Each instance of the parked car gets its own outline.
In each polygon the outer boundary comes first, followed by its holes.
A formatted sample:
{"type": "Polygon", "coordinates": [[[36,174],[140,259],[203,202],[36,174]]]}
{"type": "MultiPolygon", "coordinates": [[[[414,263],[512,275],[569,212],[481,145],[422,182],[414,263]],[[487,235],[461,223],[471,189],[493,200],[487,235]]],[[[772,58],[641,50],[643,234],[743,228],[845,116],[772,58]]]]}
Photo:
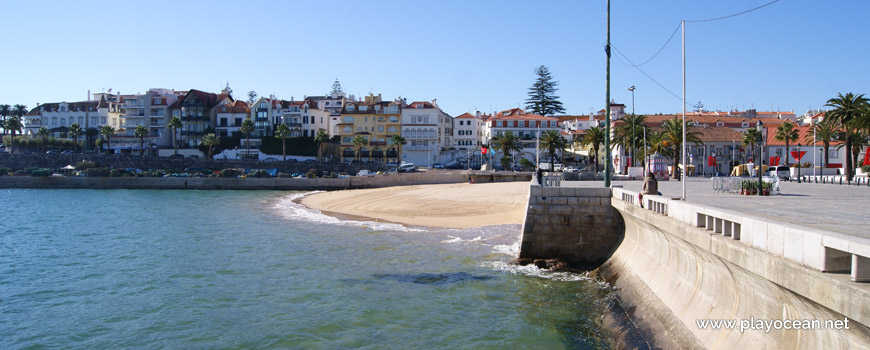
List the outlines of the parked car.
{"type": "Polygon", "coordinates": [[[58,150],[50,150],[46,151],[46,154],[49,155],[56,155],[60,154],[60,151],[58,150]]]}
{"type": "Polygon", "coordinates": [[[432,166],[433,169],[443,169],[446,167],[443,164],[439,163],[433,163],[432,166]]]}
{"type": "Polygon", "coordinates": [[[404,163],[398,167],[398,172],[412,172],[416,170],[416,168],[414,164],[412,163],[404,163]]]}
{"type": "Polygon", "coordinates": [[[360,170],[356,176],[366,176],[371,175],[371,172],[369,170],[363,169],[361,170],[360,170]]]}
{"type": "Polygon", "coordinates": [[[73,153],[73,151],[69,150],[65,150],[60,153],[62,155],[72,155],[73,153]]]}
{"type": "Polygon", "coordinates": [[[770,177],[771,176],[776,176],[783,180],[787,180],[790,178],[791,172],[790,167],[786,166],[772,166],[768,169],[770,177]]]}
{"type": "Polygon", "coordinates": [[[581,171],[581,168],[572,166],[569,166],[562,169],[562,172],[571,173],[576,173],[581,171]]]}
{"type": "Polygon", "coordinates": [[[398,169],[396,168],[392,168],[388,170],[385,173],[385,174],[389,174],[398,173],[398,169]]]}

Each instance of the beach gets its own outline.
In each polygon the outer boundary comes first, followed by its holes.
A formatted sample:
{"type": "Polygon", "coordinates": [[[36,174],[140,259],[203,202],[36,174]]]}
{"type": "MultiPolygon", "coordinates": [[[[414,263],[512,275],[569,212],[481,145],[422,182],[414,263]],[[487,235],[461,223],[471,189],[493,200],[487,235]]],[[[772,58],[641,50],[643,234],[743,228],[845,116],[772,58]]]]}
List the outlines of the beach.
{"type": "Polygon", "coordinates": [[[521,224],[526,207],[529,182],[475,183],[401,186],[382,188],[337,191],[318,193],[306,196],[300,201],[303,205],[332,215],[339,214],[363,217],[414,226],[422,226],[458,229],[503,224],[521,224]]]}

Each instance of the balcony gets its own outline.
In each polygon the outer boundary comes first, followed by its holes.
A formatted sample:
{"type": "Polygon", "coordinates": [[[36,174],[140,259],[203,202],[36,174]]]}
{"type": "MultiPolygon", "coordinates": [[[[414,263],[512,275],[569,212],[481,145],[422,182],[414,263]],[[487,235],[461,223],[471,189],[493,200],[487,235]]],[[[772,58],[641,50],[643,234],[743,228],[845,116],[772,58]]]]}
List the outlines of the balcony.
{"type": "Polygon", "coordinates": [[[300,123],[284,123],[287,125],[292,128],[301,128],[302,126],[302,124],[300,123]]]}
{"type": "Polygon", "coordinates": [[[210,120],[209,116],[196,116],[189,115],[185,116],[182,116],[180,119],[184,121],[208,121],[210,120]]]}
{"type": "Polygon", "coordinates": [[[204,131],[196,131],[182,130],[180,133],[180,135],[185,136],[199,136],[204,135],[204,131]]]}

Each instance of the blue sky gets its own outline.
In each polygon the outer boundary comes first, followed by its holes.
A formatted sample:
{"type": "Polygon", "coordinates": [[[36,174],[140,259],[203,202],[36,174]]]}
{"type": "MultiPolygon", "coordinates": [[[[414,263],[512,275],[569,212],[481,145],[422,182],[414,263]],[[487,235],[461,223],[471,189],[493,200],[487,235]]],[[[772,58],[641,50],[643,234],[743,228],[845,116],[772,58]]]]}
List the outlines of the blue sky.
{"type": "MultiPolygon", "coordinates": [[[[154,87],[219,91],[228,80],[238,98],[250,90],[286,99],[326,93],[337,77],[347,92],[360,96],[371,92],[391,99],[400,96],[413,100],[437,100],[442,109],[453,116],[477,110],[485,112],[521,106],[534,79],[533,68],[546,64],[560,84],[558,92],[568,114],[585,114],[605,107],[605,1],[337,1],[160,1],[138,2],[112,1],[4,1],[0,6],[4,52],[0,57],[0,103],[33,105],[37,103],[84,100],[88,91],[144,92],[154,87]]],[[[726,20],[687,24],[687,102],[702,101],[706,109],[794,110],[798,114],[821,106],[838,92],[868,92],[868,40],[870,28],[863,24],[870,9],[869,3],[857,0],[829,1],[784,0],[754,12],[726,20]]],[[[617,1],[612,2],[611,44],[637,64],[648,59],[663,45],[682,19],[702,19],[723,16],[758,6],[770,0],[688,1],[617,1]]],[[[615,50],[612,61],[612,98],[631,107],[630,85],[636,85],[637,113],[673,113],[681,111],[681,101],[620,60],[615,50]]],[[[681,95],[680,32],[661,53],[641,68],[674,94],[681,95]]]]}

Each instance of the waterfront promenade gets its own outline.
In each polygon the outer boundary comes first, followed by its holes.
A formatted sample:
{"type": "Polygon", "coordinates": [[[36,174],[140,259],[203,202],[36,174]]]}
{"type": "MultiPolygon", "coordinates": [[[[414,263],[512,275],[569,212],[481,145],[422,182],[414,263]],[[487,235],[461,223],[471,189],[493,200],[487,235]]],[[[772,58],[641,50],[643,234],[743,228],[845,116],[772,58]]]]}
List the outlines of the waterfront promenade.
{"type": "MultiPolygon", "coordinates": [[[[865,185],[857,186],[787,182],[780,182],[781,194],[768,196],[746,196],[735,194],[715,193],[711,178],[690,178],[687,182],[687,202],[701,204],[734,212],[786,223],[862,237],[870,239],[870,216],[867,211],[870,206],[870,187],[865,185]]],[[[675,198],[681,197],[682,183],[678,181],[659,181],[659,190],[664,197],[675,198]]],[[[640,192],[643,185],[643,181],[614,181],[613,185],[622,185],[626,190],[640,192]]]]}

